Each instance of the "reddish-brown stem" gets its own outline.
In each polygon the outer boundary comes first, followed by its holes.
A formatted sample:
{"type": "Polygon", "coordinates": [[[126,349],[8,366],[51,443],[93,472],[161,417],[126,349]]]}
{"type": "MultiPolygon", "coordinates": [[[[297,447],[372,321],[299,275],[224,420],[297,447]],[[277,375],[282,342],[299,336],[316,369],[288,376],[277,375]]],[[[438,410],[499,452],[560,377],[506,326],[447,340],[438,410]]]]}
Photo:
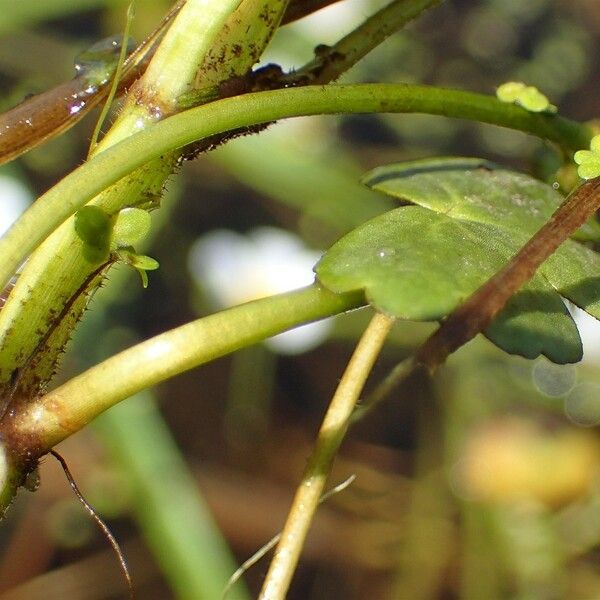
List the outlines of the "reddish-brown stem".
{"type": "Polygon", "coordinates": [[[338,2],[340,0],[291,0],[291,1],[287,8],[282,20],[282,24],[286,24],[304,17],[331,4],[338,2]]]}
{"type": "MultiPolygon", "coordinates": [[[[83,76],[76,78],[30,98],[0,115],[0,164],[8,162],[68,129],[77,123],[96,106],[106,99],[110,89],[110,80],[98,86],[89,85],[83,76]]],[[[156,42],[183,5],[185,0],[179,0],[167,14],[156,30],[137,48],[127,61],[117,88],[118,96],[126,91],[144,71],[156,48],[156,42]]],[[[290,23],[339,0],[297,0],[291,2],[283,18],[282,24],[290,23]]]]}
{"type": "Polygon", "coordinates": [[[600,176],[583,184],[570,195],[559,207],[548,222],[541,228],[503,268],[484,284],[449,316],[435,333],[417,350],[414,360],[415,365],[422,365],[432,372],[453,352],[486,328],[515,292],[530,280],[539,266],[600,207],[600,176]]]}
{"type": "MultiPolygon", "coordinates": [[[[0,114],[0,165],[8,162],[35,147],[65,131],[77,123],[92,109],[108,97],[111,86],[111,79],[97,85],[90,83],[85,76],[78,76],[71,80],[30,98],[4,113],[0,114]]],[[[159,25],[126,60],[117,89],[118,94],[123,93],[143,72],[156,47],[156,43],[183,5],[185,1],[179,0],[163,19],[159,25]]]]}
{"type": "Polygon", "coordinates": [[[135,600],[135,595],[133,583],[129,570],[128,564],[120,545],[111,530],[98,513],[88,502],[79,489],[65,459],[55,450],[48,451],[59,463],[63,470],[71,488],[79,501],[91,517],[96,523],[110,544],[117,558],[128,588],[130,600],[135,600]]]}

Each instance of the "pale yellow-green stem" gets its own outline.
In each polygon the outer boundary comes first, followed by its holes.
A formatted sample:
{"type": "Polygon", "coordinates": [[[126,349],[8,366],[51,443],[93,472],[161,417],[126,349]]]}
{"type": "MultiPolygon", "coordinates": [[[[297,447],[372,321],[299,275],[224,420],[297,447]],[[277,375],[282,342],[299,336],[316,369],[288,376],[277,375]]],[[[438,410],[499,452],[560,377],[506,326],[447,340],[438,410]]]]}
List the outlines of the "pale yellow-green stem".
{"type": "Polygon", "coordinates": [[[70,435],[82,428],[106,409],[140,391],[192,368],[291,328],[364,305],[363,293],[335,294],[315,284],[310,287],[244,304],[189,323],[149,339],[113,356],[43,396],[29,402],[0,422],[0,436],[28,440],[32,447],[31,451],[39,456],[70,435]]]}
{"type": "Polygon", "coordinates": [[[136,83],[119,118],[97,147],[95,153],[99,152],[138,131],[177,111],[177,99],[184,93],[190,90],[199,68],[227,19],[239,5],[242,0],[187,0],[165,35],[142,78],[136,83]],[[180,65],[178,69],[173,68],[176,64],[180,65]],[[181,59],[188,56],[188,60],[181,59]]]}
{"type": "Polygon", "coordinates": [[[323,493],[333,460],[347,430],[351,416],[373,365],[395,320],[383,314],[376,314],[361,338],[334,395],[320,429],[317,441],[296,494],[260,596],[258,600],[284,600],[311,523],[323,493]]]}

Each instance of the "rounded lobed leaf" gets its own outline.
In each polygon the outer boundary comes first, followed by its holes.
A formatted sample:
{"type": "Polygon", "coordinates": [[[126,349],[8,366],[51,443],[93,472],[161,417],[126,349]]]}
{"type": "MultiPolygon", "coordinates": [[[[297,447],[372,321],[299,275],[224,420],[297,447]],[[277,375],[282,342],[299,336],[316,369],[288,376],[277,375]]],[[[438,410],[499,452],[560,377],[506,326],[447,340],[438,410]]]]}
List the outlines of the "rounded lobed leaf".
{"type": "MultiPolygon", "coordinates": [[[[501,169],[485,161],[461,158],[427,160],[377,168],[366,175],[363,181],[371,187],[386,193],[409,205],[393,210],[366,223],[348,234],[327,251],[315,268],[322,284],[337,293],[361,289],[376,308],[400,318],[419,320],[442,320],[505,264],[546,221],[564,199],[553,188],[525,175],[501,169]]],[[[555,362],[575,362],[581,358],[581,344],[576,327],[560,296],[568,298],[595,316],[600,317],[600,288],[597,284],[600,260],[595,252],[569,239],[540,269],[527,286],[514,296],[484,334],[504,350],[531,358],[543,354],[555,362]]]]}

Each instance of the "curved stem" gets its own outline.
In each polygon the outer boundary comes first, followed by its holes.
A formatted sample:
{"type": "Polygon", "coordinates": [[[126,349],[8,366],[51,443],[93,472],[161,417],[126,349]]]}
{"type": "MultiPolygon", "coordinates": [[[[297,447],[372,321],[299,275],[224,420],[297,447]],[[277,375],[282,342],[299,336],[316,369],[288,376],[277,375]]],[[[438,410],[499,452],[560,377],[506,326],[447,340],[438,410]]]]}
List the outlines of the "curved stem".
{"type": "Polygon", "coordinates": [[[389,332],[394,322],[393,318],[379,313],[374,316],[358,344],[330,404],[320,429],[317,441],[297,492],[274,557],[271,563],[259,600],[284,600],[311,523],[321,497],[333,460],[347,430],[350,419],[366,380],[389,332]]]}
{"type": "Polygon", "coordinates": [[[39,199],[0,240],[0,286],[6,283],[21,263],[56,227],[103,190],[145,163],[177,148],[218,133],[292,117],[322,114],[387,112],[410,113],[426,113],[481,121],[519,130],[553,141],[572,150],[587,147],[591,138],[590,128],[557,116],[531,113],[517,106],[503,103],[493,97],[469,92],[403,84],[361,84],[353,85],[308,86],[303,88],[268,91],[228,98],[175,115],[144,131],[123,140],[72,172],[39,199]]]}
{"type": "Polygon", "coordinates": [[[444,0],[394,0],[367,19],[347,35],[332,46],[321,48],[316,54],[314,59],[300,68],[284,76],[281,82],[286,82],[290,85],[301,84],[324,84],[336,80],[391,35],[416,18],[427,9],[432,8],[444,0]]]}
{"type": "Polygon", "coordinates": [[[0,436],[34,440],[35,454],[42,455],[59,442],[82,428],[98,415],[120,401],[142,390],[192,368],[296,326],[331,316],[364,304],[363,293],[334,294],[314,283],[310,287],[240,305],[192,322],[154,337],[117,354],[70,380],[58,388],[18,409],[0,423],[0,436]]]}

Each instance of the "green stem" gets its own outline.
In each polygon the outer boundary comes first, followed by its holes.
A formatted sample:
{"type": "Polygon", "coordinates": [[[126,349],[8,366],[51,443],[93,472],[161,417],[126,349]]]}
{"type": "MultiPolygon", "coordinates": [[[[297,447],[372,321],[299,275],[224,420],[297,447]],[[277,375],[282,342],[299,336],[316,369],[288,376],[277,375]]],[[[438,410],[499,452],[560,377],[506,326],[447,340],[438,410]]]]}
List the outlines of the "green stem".
{"type": "Polygon", "coordinates": [[[324,489],[336,453],[347,430],[350,419],[361,392],[374,363],[395,320],[383,314],[376,314],[360,340],[333,397],[321,426],[316,444],[297,491],[277,548],[260,595],[258,600],[281,600],[285,598],[307,534],[324,489]]]}
{"type": "Polygon", "coordinates": [[[202,63],[226,21],[240,4],[241,0],[187,0],[180,9],[166,33],[141,79],[134,86],[134,91],[127,96],[125,107],[120,116],[95,150],[95,154],[130,136],[137,130],[151,126],[157,121],[177,111],[177,99],[191,87],[199,67],[202,63]]]}
{"type": "Polygon", "coordinates": [[[283,80],[292,83],[305,83],[307,78],[310,84],[324,84],[333,81],[348,70],[391,35],[416,18],[426,10],[438,4],[444,0],[395,0],[367,19],[351,32],[332,46],[324,49],[316,54],[314,59],[299,69],[285,76],[283,80]]]}
{"type": "MultiPolygon", "coordinates": [[[[81,286],[94,266],[81,254],[81,241],[76,234],[71,221],[67,221],[31,254],[14,290],[0,315],[0,394],[5,404],[17,396],[34,396],[53,375],[56,359],[85,307],[86,299],[100,281],[96,279],[88,289],[81,286]],[[56,315],[60,313],[65,303],[76,296],[77,303],[66,319],[57,322],[56,315]],[[43,338],[48,338],[42,358],[33,356],[43,338]],[[12,384],[14,372],[18,372],[19,389],[12,384]],[[22,369],[25,361],[28,369],[22,369]]],[[[144,76],[133,85],[119,119],[91,154],[99,154],[113,143],[143,129],[151,129],[158,117],[169,113],[183,90],[193,85],[197,67],[207,59],[207,51],[227,43],[227,33],[232,31],[231,23],[252,34],[254,52],[260,53],[267,42],[271,32],[261,17],[268,8],[270,26],[274,28],[279,21],[274,17],[283,11],[286,0],[264,0],[244,3],[245,10],[235,10],[241,0],[180,0],[167,14],[151,39],[156,39],[171,24],[161,43],[153,58],[161,64],[159,69],[149,66],[144,76]],[[182,44],[180,38],[185,39],[194,38],[195,44],[182,44]],[[255,20],[262,24],[257,28],[250,27],[255,20]],[[258,29],[267,33],[260,35],[258,29]]],[[[140,205],[146,209],[158,202],[165,180],[174,169],[178,159],[178,151],[174,150],[152,160],[101,193],[91,201],[111,216],[124,207],[140,205]]],[[[245,73],[252,65],[255,58],[242,54],[240,67],[245,73]]],[[[225,80],[228,75],[227,64],[218,63],[214,68],[225,80]]]]}
{"type": "Polygon", "coordinates": [[[426,113],[481,121],[526,132],[557,143],[572,150],[587,147],[592,136],[589,127],[560,117],[531,113],[520,107],[500,102],[494,97],[469,92],[403,84],[320,85],[262,92],[225,99],[178,114],[158,123],[153,127],[123,140],[72,172],[39,199],[15,224],[0,241],[0,286],[5,284],[23,261],[56,227],[103,190],[145,163],[177,148],[219,133],[285,118],[322,114],[390,112],[407,113],[426,113]]]}
{"type": "Polygon", "coordinates": [[[362,293],[334,294],[316,284],[310,287],[244,304],[192,322],[147,340],[113,356],[45,395],[29,403],[3,423],[5,431],[0,431],[0,435],[35,440],[35,454],[42,455],[59,442],[82,428],[102,412],[124,399],[142,390],[192,368],[296,326],[317,320],[363,305],[364,297],[362,293]]]}

